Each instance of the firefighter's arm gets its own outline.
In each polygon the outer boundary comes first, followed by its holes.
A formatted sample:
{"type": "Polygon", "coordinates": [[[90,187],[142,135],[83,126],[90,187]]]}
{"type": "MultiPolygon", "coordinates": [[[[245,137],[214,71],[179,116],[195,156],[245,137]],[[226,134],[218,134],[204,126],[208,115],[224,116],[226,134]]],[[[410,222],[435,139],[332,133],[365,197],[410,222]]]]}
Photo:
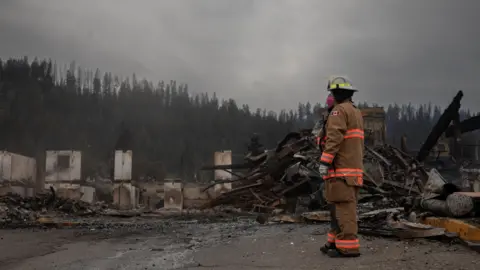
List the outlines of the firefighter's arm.
{"type": "Polygon", "coordinates": [[[331,112],[327,122],[326,131],[327,138],[324,146],[322,155],[320,159],[320,162],[326,165],[331,165],[339,149],[341,144],[344,139],[344,136],[347,130],[347,117],[345,112],[341,106],[336,106],[331,112]]]}

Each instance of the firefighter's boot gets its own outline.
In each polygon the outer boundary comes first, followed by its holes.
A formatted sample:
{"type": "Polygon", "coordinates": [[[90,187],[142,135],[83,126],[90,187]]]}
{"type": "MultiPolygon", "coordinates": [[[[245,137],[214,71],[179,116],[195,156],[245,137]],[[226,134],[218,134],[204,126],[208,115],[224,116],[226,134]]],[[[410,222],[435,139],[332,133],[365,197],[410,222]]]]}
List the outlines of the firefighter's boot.
{"type": "Polygon", "coordinates": [[[334,249],[330,249],[327,251],[327,255],[332,258],[348,258],[359,257],[361,254],[358,252],[353,253],[347,252],[342,252],[335,248],[334,249]]]}
{"type": "Polygon", "coordinates": [[[327,243],[321,247],[320,250],[322,253],[327,254],[331,250],[335,250],[335,244],[333,243],[327,243]]]}

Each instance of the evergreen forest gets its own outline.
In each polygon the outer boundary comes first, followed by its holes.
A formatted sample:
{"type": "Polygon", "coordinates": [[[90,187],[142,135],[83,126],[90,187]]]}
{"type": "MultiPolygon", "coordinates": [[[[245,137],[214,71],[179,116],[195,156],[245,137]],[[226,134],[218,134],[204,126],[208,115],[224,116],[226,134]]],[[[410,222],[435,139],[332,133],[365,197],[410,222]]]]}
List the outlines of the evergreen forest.
{"type": "MultiPolygon", "coordinates": [[[[297,109],[286,109],[278,112],[251,108],[246,104],[239,104],[233,99],[220,100],[215,93],[197,93],[186,83],[167,80],[154,83],[136,76],[120,77],[110,73],[83,69],[71,63],[69,67],[59,67],[50,60],[11,59],[0,60],[0,148],[9,151],[41,159],[45,150],[82,150],[82,177],[108,177],[111,172],[112,158],[114,149],[133,150],[134,174],[136,178],[147,176],[160,180],[166,177],[178,177],[191,181],[198,177],[197,172],[200,167],[213,162],[213,152],[226,149],[232,150],[236,157],[244,155],[250,137],[254,132],[259,135],[261,144],[271,148],[289,132],[303,128],[311,128],[318,119],[316,109],[322,106],[323,100],[312,100],[303,104],[291,104],[297,109]]],[[[433,104],[416,105],[408,104],[392,104],[385,107],[387,118],[387,135],[389,143],[399,144],[401,135],[407,134],[409,146],[415,149],[419,147],[442,112],[442,108],[433,104]]],[[[470,117],[470,112],[462,111],[462,118],[470,117]]],[[[362,101],[359,106],[377,106],[362,101]]]]}

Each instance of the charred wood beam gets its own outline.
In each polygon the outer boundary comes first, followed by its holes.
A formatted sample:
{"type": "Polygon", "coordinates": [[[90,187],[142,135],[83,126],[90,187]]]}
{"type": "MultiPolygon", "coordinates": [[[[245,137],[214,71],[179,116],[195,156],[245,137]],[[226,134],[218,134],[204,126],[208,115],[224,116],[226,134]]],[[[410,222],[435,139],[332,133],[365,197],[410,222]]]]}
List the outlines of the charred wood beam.
{"type": "Polygon", "coordinates": [[[449,126],[452,120],[455,118],[459,111],[461,105],[460,102],[463,96],[463,92],[459,90],[452,102],[450,104],[445,110],[431,131],[425,142],[421,147],[419,152],[416,158],[419,162],[423,162],[429,154],[431,150],[436,144],[442,133],[444,133],[449,126]]]}
{"type": "Polygon", "coordinates": [[[202,191],[203,192],[216,185],[216,184],[229,183],[239,182],[244,181],[248,183],[251,183],[265,177],[266,173],[264,172],[255,171],[255,172],[246,176],[236,179],[231,180],[227,180],[217,181],[205,187],[202,191]]]}
{"type": "MultiPolygon", "coordinates": [[[[458,129],[461,134],[466,133],[480,129],[480,115],[479,115],[467,119],[459,123],[458,128],[458,129]]],[[[445,134],[447,138],[454,137],[455,135],[455,126],[451,126],[446,130],[445,134]]]]}
{"type": "Polygon", "coordinates": [[[379,153],[371,148],[367,146],[365,146],[366,151],[370,153],[375,157],[383,162],[387,166],[391,166],[391,162],[389,160],[379,153]]]}
{"type": "Polygon", "coordinates": [[[452,154],[455,159],[458,159],[461,155],[461,150],[459,146],[460,137],[461,135],[460,128],[460,124],[459,113],[457,112],[452,122],[453,122],[453,125],[451,127],[453,128],[454,132],[453,131],[454,136],[453,145],[453,152],[452,154]]]}
{"type": "Polygon", "coordinates": [[[278,144],[276,149],[275,152],[279,152],[286,144],[292,141],[296,141],[302,138],[301,134],[297,132],[290,132],[292,133],[288,133],[280,143],[278,144]]]}
{"type": "Polygon", "coordinates": [[[256,192],[255,193],[251,187],[249,190],[256,199],[262,203],[264,203],[264,201],[256,192]]]}
{"type": "Polygon", "coordinates": [[[232,171],[233,170],[224,169],[224,171],[231,174],[232,175],[237,177],[238,178],[242,178],[245,176],[240,174],[239,174],[232,171]]]}

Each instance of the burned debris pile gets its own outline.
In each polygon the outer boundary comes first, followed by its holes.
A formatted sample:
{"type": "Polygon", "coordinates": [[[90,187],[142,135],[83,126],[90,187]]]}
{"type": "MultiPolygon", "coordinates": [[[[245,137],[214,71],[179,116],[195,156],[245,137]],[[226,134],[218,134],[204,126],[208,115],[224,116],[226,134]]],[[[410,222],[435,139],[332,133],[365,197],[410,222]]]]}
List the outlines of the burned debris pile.
{"type": "Polygon", "coordinates": [[[223,204],[231,204],[246,210],[252,210],[260,212],[270,212],[276,208],[294,208],[298,197],[309,196],[309,204],[322,204],[321,188],[324,183],[317,171],[316,166],[320,153],[315,144],[314,136],[308,131],[294,133],[290,133],[280,142],[276,148],[265,152],[255,156],[249,155],[245,156],[246,163],[234,165],[230,168],[218,167],[206,167],[203,169],[221,169],[230,170],[232,167],[237,168],[244,168],[248,171],[242,175],[237,175],[237,179],[232,181],[233,190],[222,194],[203,207],[208,208],[223,204]]]}
{"type": "MultiPolygon", "coordinates": [[[[282,211],[293,213],[301,205],[305,206],[310,210],[320,210],[327,205],[323,197],[323,181],[317,172],[317,163],[321,153],[315,143],[315,136],[309,130],[298,133],[290,133],[279,143],[277,147],[258,156],[246,156],[247,163],[231,166],[238,168],[247,168],[247,172],[243,175],[238,175],[237,179],[232,180],[233,187],[231,191],[222,194],[211,201],[204,207],[211,207],[222,204],[230,204],[245,210],[265,213],[282,211]]],[[[369,204],[376,208],[381,204],[388,206],[399,206],[406,196],[420,194],[429,174],[409,155],[390,145],[380,147],[374,148],[367,147],[365,158],[365,182],[360,201],[365,202],[367,209],[369,204]]],[[[208,167],[207,169],[220,169],[217,167],[208,167]]]]}
{"type": "MultiPolygon", "coordinates": [[[[460,122],[458,118],[461,98],[463,94],[460,90],[442,115],[423,144],[416,156],[408,153],[406,149],[400,149],[392,145],[380,144],[365,147],[364,160],[364,184],[359,197],[360,228],[361,232],[406,237],[424,237],[440,234],[435,228],[421,223],[423,218],[427,216],[464,218],[480,215],[480,194],[475,192],[463,192],[457,185],[447,182],[437,170],[425,165],[430,152],[442,136],[457,138],[462,133],[472,131],[480,121],[470,119],[460,122]]],[[[297,222],[330,220],[322,211],[327,206],[323,196],[323,181],[317,173],[318,160],[321,153],[315,142],[316,136],[310,129],[295,133],[290,133],[273,149],[258,155],[247,154],[244,164],[235,164],[231,166],[204,167],[205,170],[225,170],[235,175],[237,179],[231,180],[233,190],[223,193],[204,207],[227,204],[249,211],[262,213],[258,221],[262,223],[270,221],[297,222]],[[244,174],[235,174],[232,170],[245,169],[244,174]]],[[[463,160],[457,158],[460,164],[463,160]]]]}
{"type": "Polygon", "coordinates": [[[423,167],[412,157],[393,146],[389,145],[373,148],[366,146],[364,161],[365,170],[364,173],[364,179],[367,184],[365,188],[369,192],[387,195],[393,199],[412,194],[418,194],[422,192],[424,184],[428,176],[423,167]]]}
{"type": "Polygon", "coordinates": [[[0,197],[0,227],[10,227],[27,226],[36,223],[40,217],[48,215],[52,213],[65,215],[84,216],[94,215],[104,210],[105,206],[102,204],[92,205],[82,201],[63,198],[57,196],[52,188],[49,192],[40,193],[33,197],[27,197],[25,198],[17,194],[10,193],[4,196],[0,197]]]}

